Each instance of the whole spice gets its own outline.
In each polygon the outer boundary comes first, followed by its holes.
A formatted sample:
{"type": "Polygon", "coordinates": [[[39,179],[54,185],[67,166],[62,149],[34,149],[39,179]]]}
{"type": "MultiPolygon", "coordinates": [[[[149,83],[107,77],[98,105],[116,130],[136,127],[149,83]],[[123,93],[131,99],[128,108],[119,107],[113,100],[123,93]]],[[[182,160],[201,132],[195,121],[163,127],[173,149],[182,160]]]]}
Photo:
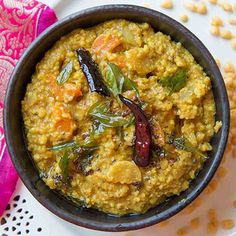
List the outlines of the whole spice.
{"type": "Polygon", "coordinates": [[[144,167],[148,165],[150,161],[151,143],[151,133],[150,126],[148,120],[143,111],[137,104],[126,98],[121,95],[119,95],[120,100],[131,110],[135,117],[135,147],[133,159],[137,165],[142,166],[144,167]]]}
{"type": "Polygon", "coordinates": [[[76,51],[80,65],[81,69],[83,72],[88,82],[91,92],[96,92],[104,96],[109,96],[109,92],[103,80],[102,76],[100,72],[97,64],[93,59],[91,55],[88,50],[83,49],[85,48],[80,48],[76,50],[76,51]]]}

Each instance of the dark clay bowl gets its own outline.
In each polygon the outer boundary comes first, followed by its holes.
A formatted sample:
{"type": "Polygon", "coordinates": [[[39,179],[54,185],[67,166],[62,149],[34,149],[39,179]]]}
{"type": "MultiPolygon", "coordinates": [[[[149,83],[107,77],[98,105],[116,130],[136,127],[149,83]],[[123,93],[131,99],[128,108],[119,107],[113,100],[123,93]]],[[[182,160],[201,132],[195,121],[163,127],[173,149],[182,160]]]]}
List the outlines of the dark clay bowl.
{"type": "Polygon", "coordinates": [[[133,230],[147,227],[171,217],[181,210],[194,200],[202,191],[207,185],[213,176],[222,158],[227,140],[229,125],[229,106],[228,99],[224,83],[220,72],[213,58],[209,52],[199,39],[178,22],[159,12],[141,7],[128,5],[107,5],[84,10],[69,16],[50,27],[33,42],[19,61],[12,75],[7,92],[5,101],[4,124],[6,139],[11,158],[23,182],[35,198],[50,211],[69,222],[85,227],[97,230],[112,231],[120,231],[133,230]],[[213,151],[209,153],[209,158],[205,163],[203,168],[192,182],[189,188],[178,196],[170,197],[168,200],[143,214],[117,217],[103,213],[93,209],[86,209],[78,207],[57,193],[49,189],[39,177],[38,173],[32,162],[30,153],[27,150],[21,111],[21,101],[25,94],[27,85],[30,81],[36,65],[41,59],[46,51],[62,36],[79,27],[89,27],[113,18],[122,18],[138,22],[149,22],[156,31],[161,31],[166,34],[171,36],[172,40],[180,42],[188,49],[212,80],[212,85],[216,107],[216,119],[223,121],[223,126],[219,133],[216,134],[212,140],[213,151]]]}

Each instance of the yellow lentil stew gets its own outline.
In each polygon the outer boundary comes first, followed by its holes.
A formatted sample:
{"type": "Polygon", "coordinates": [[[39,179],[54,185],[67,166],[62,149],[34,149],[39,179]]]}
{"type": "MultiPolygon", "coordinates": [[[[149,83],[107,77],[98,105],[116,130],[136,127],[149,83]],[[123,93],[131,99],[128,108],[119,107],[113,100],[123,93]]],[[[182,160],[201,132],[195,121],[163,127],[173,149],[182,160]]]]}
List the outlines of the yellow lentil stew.
{"type": "MultiPolygon", "coordinates": [[[[89,208],[95,208],[104,212],[120,215],[132,213],[142,213],[162,202],[169,196],[176,195],[187,189],[207,158],[207,154],[212,148],[209,142],[214,134],[221,126],[221,122],[215,122],[215,105],[212,92],[210,79],[204,72],[201,66],[196,63],[192,55],[179,43],[173,42],[170,37],[160,32],[155,32],[148,23],[135,23],[120,19],[109,21],[87,29],[77,29],[62,38],[50,49],[36,66],[36,70],[32,77],[32,81],[28,86],[22,105],[22,110],[28,143],[28,148],[39,171],[42,178],[51,189],[56,189],[74,202],[89,208]],[[134,142],[141,144],[137,140],[138,119],[130,108],[124,103],[124,99],[134,105],[146,120],[151,137],[150,149],[146,160],[146,164],[140,165],[134,159],[134,142]],[[85,75],[78,57],[79,49],[85,51],[92,56],[92,61],[98,65],[103,84],[108,90],[108,96],[92,90],[85,75]]],[[[139,133],[139,139],[143,139],[147,130],[139,133]]]]}

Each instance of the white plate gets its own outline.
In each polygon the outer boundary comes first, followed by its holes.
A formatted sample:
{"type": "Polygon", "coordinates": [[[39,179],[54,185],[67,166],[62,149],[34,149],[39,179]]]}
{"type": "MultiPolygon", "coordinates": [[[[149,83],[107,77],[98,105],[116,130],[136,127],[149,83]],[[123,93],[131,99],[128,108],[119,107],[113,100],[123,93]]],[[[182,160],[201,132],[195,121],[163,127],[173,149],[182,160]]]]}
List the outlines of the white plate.
{"type": "MultiPolygon", "coordinates": [[[[184,227],[188,230],[188,235],[195,236],[202,236],[207,235],[207,226],[208,220],[207,213],[210,208],[216,209],[219,220],[230,218],[236,220],[236,208],[233,207],[232,203],[236,198],[236,190],[235,185],[236,177],[235,173],[236,165],[236,160],[229,155],[224,165],[227,169],[227,175],[222,179],[215,178],[218,182],[218,188],[212,193],[207,195],[203,193],[200,197],[202,201],[199,207],[192,209],[194,212],[185,215],[181,214],[173,217],[168,221],[168,225],[164,226],[156,225],[145,229],[127,233],[107,233],[94,231],[75,226],[60,219],[51,213],[38,203],[19,180],[18,186],[13,198],[19,194],[20,198],[18,201],[12,200],[10,205],[12,209],[5,212],[4,218],[7,222],[3,225],[0,225],[0,234],[14,236],[19,232],[23,235],[30,235],[34,236],[38,235],[47,236],[90,236],[95,235],[99,236],[122,235],[132,235],[139,236],[143,235],[154,236],[169,236],[176,235],[176,231],[180,228],[184,227]],[[200,228],[193,230],[190,226],[190,221],[196,217],[200,217],[200,228]],[[37,229],[41,228],[40,233],[37,229]],[[5,230],[8,226],[8,231],[5,230]]],[[[42,1],[55,9],[59,18],[61,18],[79,10],[94,6],[115,3],[134,4],[142,6],[147,4],[152,8],[161,11],[179,21],[179,14],[186,13],[189,15],[189,22],[184,25],[199,37],[208,48],[215,58],[219,58],[222,62],[229,61],[236,61],[236,51],[233,51],[228,41],[211,36],[209,31],[211,18],[215,15],[220,15],[226,22],[231,15],[236,18],[236,14],[225,13],[218,6],[214,6],[207,3],[209,13],[206,15],[201,15],[193,13],[189,13],[183,6],[184,1],[178,0],[174,0],[175,6],[173,10],[165,10],[160,7],[160,0],[151,0],[147,1],[139,0],[98,0],[94,1],[82,0],[44,0],[42,1]]],[[[236,227],[228,231],[224,230],[219,226],[217,234],[223,236],[236,235],[236,227]]],[[[236,35],[236,26],[231,27],[226,23],[226,27],[232,30],[236,35]]]]}

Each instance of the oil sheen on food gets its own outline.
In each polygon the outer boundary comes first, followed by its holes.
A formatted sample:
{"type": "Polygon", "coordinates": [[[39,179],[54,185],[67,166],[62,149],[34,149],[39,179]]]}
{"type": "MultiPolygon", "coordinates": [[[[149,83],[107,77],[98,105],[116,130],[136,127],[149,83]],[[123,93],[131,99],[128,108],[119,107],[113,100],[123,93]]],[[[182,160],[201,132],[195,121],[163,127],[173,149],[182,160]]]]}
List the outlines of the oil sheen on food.
{"type": "Polygon", "coordinates": [[[172,41],[170,37],[160,32],[155,32],[149,24],[145,23],[139,24],[120,19],[109,21],[87,29],[77,29],[59,40],[54,45],[37,65],[31,82],[27,87],[26,94],[22,103],[22,110],[29,149],[42,178],[51,189],[56,189],[73,201],[86,207],[95,208],[104,212],[120,215],[132,213],[143,213],[164,201],[167,197],[179,194],[188,188],[191,181],[202,167],[207,155],[212,148],[209,142],[221,125],[215,122],[215,105],[211,88],[211,80],[204,72],[201,66],[197,64],[193,57],[180,43],[172,41]],[[108,99],[95,92],[91,93],[86,79],[81,69],[75,50],[79,48],[84,48],[90,52],[93,58],[97,63],[106,84],[113,80],[113,90],[120,86],[122,77],[132,82],[132,86],[119,88],[119,92],[125,97],[140,105],[150,122],[152,137],[152,148],[149,166],[143,167],[136,165],[132,158],[134,149],[135,127],[133,116],[129,109],[113,94],[108,99]],[[104,105],[99,111],[103,116],[104,120],[97,120],[94,108],[99,102],[104,105]],[[121,122],[114,125],[106,125],[111,117],[119,118],[121,122]]]}

